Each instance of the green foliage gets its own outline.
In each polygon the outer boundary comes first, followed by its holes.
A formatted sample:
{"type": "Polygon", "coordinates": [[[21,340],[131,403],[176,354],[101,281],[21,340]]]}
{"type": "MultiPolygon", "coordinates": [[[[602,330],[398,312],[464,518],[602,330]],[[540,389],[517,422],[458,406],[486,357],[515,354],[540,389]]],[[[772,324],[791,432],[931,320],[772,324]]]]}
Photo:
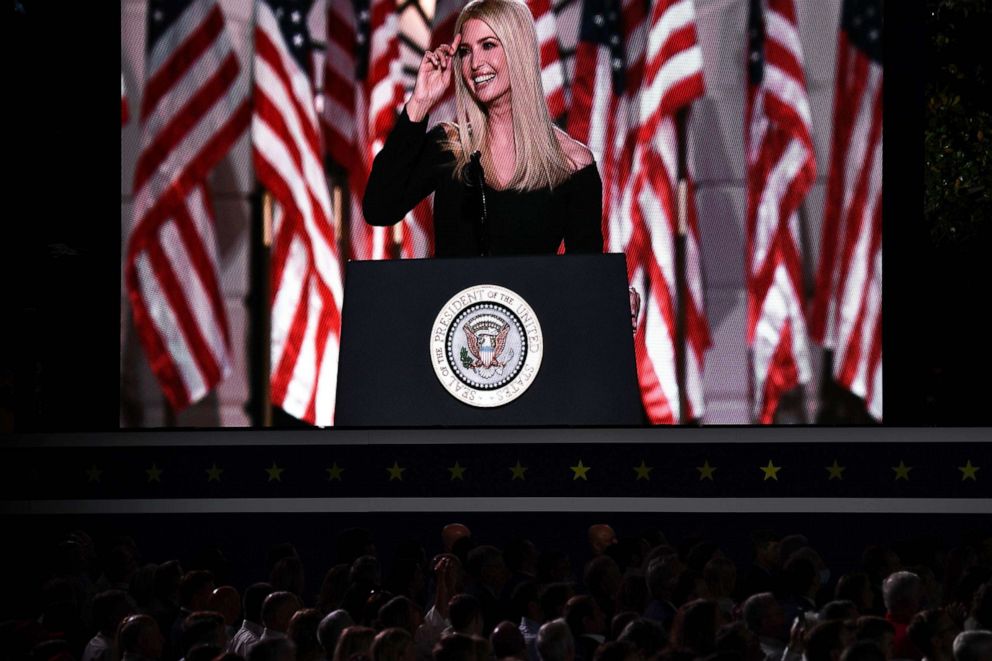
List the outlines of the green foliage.
{"type": "Polygon", "coordinates": [[[990,51],[987,29],[992,13],[989,0],[928,0],[928,24],[929,56],[926,94],[925,165],[925,217],[937,244],[961,244],[989,228],[992,203],[992,163],[990,157],[990,142],[992,138],[992,119],[986,99],[990,96],[987,56],[990,51]]]}
{"type": "Polygon", "coordinates": [[[473,361],[465,347],[462,347],[460,351],[460,359],[464,368],[471,368],[473,361]]]}

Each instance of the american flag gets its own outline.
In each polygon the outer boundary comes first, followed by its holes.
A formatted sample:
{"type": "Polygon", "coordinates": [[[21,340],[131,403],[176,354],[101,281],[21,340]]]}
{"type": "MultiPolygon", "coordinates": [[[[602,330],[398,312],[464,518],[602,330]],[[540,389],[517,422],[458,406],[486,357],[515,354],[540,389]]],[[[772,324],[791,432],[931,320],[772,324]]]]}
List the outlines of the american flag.
{"type": "Polygon", "coordinates": [[[753,417],[760,423],[771,423],[782,393],[810,380],[811,370],[804,310],[798,210],[815,177],[816,167],[811,134],[811,118],[795,11],[792,0],[769,0],[766,13],[758,0],[751,0],[749,14],[748,83],[744,125],[748,178],[746,269],[748,296],[747,338],[752,354],[753,417]]]}
{"type": "Polygon", "coordinates": [[[711,343],[703,306],[699,240],[691,175],[679,172],[679,141],[675,113],[703,94],[702,56],[697,41],[694,6],[691,0],[656,0],[648,16],[642,3],[610,0],[588,0],[584,6],[569,119],[569,133],[589,145],[598,161],[604,184],[604,236],[608,252],[626,252],[630,282],[643,297],[643,313],[639,318],[634,344],[643,405],[652,424],[673,424],[701,417],[704,411],[702,380],[704,351],[711,343]],[[685,305],[685,379],[680,383],[677,374],[679,344],[677,303],[685,305]],[[681,219],[686,243],[685,290],[679,297],[676,252],[681,219]],[[687,407],[683,421],[679,405],[680,389],[684,387],[687,407]],[[680,219],[680,190],[684,217],[680,219]],[[681,186],[677,185],[680,174],[685,175],[681,186]]]}
{"type": "Polygon", "coordinates": [[[172,409],[179,410],[201,398],[231,371],[231,353],[227,319],[220,291],[213,211],[205,178],[247,128],[250,119],[249,86],[228,40],[222,11],[214,0],[151,0],[148,9],[146,80],[140,111],[141,149],[134,175],[134,219],[128,235],[125,264],[125,280],[137,331],[155,374],[172,409]]]}
{"type": "MultiPolygon", "coordinates": [[[[350,257],[357,259],[384,259],[390,256],[393,229],[369,226],[364,221],[360,205],[372,163],[394,124],[397,111],[403,100],[398,41],[398,19],[394,0],[328,0],[324,113],[322,121],[330,156],[348,171],[351,211],[349,233],[350,257]]],[[[403,231],[418,234],[419,227],[409,227],[405,222],[403,231]]]]}
{"type": "Polygon", "coordinates": [[[122,126],[128,122],[130,117],[128,100],[127,99],[126,91],[123,73],[122,74],[121,108],[122,126]]]}
{"type": "Polygon", "coordinates": [[[882,0],[844,0],[838,44],[832,146],[815,296],[810,323],[812,338],[835,351],[833,374],[838,383],[866,401],[870,413],[877,419],[882,419],[882,351],[881,340],[882,258],[881,248],[882,170],[882,0]]]}
{"type": "Polygon", "coordinates": [[[329,192],[323,168],[319,121],[309,71],[310,44],[303,3],[289,0],[266,0],[256,5],[255,52],[255,110],[252,120],[253,159],[258,179],[275,200],[271,265],[271,402],[295,417],[320,426],[333,424],[340,334],[340,313],[343,294],[341,263],[336,244],[329,192]]]}

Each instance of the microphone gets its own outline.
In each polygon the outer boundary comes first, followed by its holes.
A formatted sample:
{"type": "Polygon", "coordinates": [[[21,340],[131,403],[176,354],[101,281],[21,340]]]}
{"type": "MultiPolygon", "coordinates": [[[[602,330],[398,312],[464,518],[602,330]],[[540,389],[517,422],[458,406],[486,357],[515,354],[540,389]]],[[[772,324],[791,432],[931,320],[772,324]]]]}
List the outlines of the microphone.
{"type": "Polygon", "coordinates": [[[472,175],[479,189],[480,203],[480,211],[478,229],[480,256],[488,256],[490,253],[489,246],[488,225],[487,210],[486,206],[484,170],[481,161],[481,151],[476,150],[470,157],[472,175]]]}

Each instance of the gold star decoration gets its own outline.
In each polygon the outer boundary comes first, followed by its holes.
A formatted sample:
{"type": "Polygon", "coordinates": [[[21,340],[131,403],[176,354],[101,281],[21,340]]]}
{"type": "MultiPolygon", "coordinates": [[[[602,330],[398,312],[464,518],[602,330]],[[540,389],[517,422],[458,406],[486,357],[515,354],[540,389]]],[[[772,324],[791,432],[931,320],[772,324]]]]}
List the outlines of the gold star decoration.
{"type": "Polygon", "coordinates": [[[98,483],[101,481],[101,477],[103,470],[98,468],[96,465],[92,465],[90,468],[86,469],[87,482],[94,482],[98,483]]]}
{"type": "Polygon", "coordinates": [[[650,466],[647,466],[643,458],[639,466],[633,468],[636,474],[636,480],[650,480],[650,473],[654,468],[650,466]]]}
{"type": "Polygon", "coordinates": [[[978,466],[973,466],[969,458],[964,467],[958,467],[958,470],[962,472],[962,481],[968,480],[977,481],[976,472],[981,468],[978,466]]]}
{"type": "Polygon", "coordinates": [[[402,473],[407,469],[404,467],[400,467],[395,459],[392,467],[387,467],[386,469],[389,474],[389,481],[397,480],[402,482],[402,473]]]}
{"type": "Polygon", "coordinates": [[[895,482],[901,479],[909,481],[909,472],[913,467],[905,465],[902,459],[898,465],[890,468],[896,473],[895,482]]]}
{"type": "Polygon", "coordinates": [[[840,466],[835,458],[832,465],[833,466],[825,467],[825,469],[829,474],[828,480],[843,480],[843,472],[847,468],[844,466],[840,466]]]}
{"type": "Polygon", "coordinates": [[[781,467],[775,467],[771,460],[769,460],[768,465],[763,467],[758,467],[764,474],[763,482],[772,479],[778,481],[777,473],[783,468],[781,467]]]}
{"type": "Polygon", "coordinates": [[[452,467],[447,468],[451,475],[450,479],[451,481],[458,480],[464,481],[464,475],[466,468],[461,466],[457,460],[452,467]]]}
{"type": "Polygon", "coordinates": [[[700,474],[699,480],[701,481],[705,479],[712,481],[714,481],[713,473],[718,469],[710,465],[707,458],[704,462],[703,466],[697,467],[695,468],[700,474]]]}
{"type": "Polygon", "coordinates": [[[512,474],[511,481],[519,479],[520,480],[525,480],[525,473],[528,467],[522,465],[518,459],[515,466],[509,468],[512,474]]]}
{"type": "Polygon", "coordinates": [[[278,466],[274,460],[272,467],[264,469],[268,475],[268,482],[276,481],[281,482],[281,477],[282,473],[285,469],[278,466]]]}
{"type": "Polygon", "coordinates": [[[343,468],[338,466],[338,465],[335,461],[332,466],[325,469],[328,474],[328,481],[342,481],[342,474],[344,470],[343,468]]]}
{"type": "Polygon", "coordinates": [[[147,483],[156,482],[161,483],[161,476],[164,471],[161,468],[160,470],[154,462],[151,467],[145,470],[147,477],[147,483]]]}
{"type": "Polygon", "coordinates": [[[577,466],[571,466],[570,469],[574,473],[573,477],[573,481],[580,479],[588,481],[587,474],[591,467],[584,466],[581,459],[580,459],[577,466]]]}
{"type": "Polygon", "coordinates": [[[224,469],[217,467],[216,463],[213,463],[211,467],[212,468],[204,469],[207,474],[207,482],[221,482],[221,475],[224,469]]]}

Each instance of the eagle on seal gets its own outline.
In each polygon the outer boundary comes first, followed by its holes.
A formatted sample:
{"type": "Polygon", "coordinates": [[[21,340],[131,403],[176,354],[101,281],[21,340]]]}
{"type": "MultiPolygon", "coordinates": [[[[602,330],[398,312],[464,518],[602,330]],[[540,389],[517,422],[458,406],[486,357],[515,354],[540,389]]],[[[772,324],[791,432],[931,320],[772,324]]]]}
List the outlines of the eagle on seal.
{"type": "Polygon", "coordinates": [[[471,367],[475,368],[504,367],[503,363],[498,360],[505,347],[510,327],[506,324],[496,335],[486,334],[476,335],[467,325],[462,327],[465,332],[469,351],[475,359],[471,367]]]}

